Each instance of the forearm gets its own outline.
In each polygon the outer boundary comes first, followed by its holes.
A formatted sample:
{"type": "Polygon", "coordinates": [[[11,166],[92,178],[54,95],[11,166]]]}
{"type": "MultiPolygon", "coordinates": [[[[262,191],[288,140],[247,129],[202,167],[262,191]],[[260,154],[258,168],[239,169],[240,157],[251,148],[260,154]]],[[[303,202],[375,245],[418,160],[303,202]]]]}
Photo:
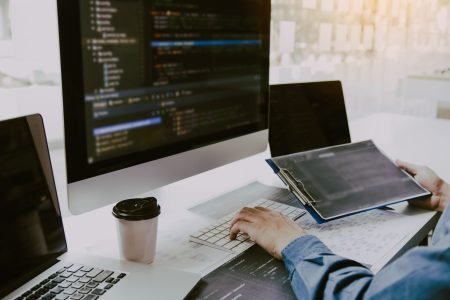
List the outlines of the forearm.
{"type": "Polygon", "coordinates": [[[313,236],[304,236],[294,241],[285,248],[282,253],[285,265],[290,275],[291,284],[298,299],[337,299],[341,298],[356,299],[362,299],[372,280],[373,275],[372,272],[357,262],[337,256],[319,240],[313,236]]]}
{"type": "Polygon", "coordinates": [[[450,226],[448,222],[450,218],[450,210],[447,210],[442,217],[445,227],[440,241],[433,247],[417,247],[409,251],[384,268],[375,276],[367,269],[356,262],[334,255],[320,240],[312,236],[303,236],[294,241],[283,250],[283,259],[290,276],[292,287],[298,299],[384,299],[388,300],[395,299],[447,299],[450,292],[450,286],[447,274],[450,274],[450,264],[448,260],[450,253],[449,247],[450,243],[450,226]]]}

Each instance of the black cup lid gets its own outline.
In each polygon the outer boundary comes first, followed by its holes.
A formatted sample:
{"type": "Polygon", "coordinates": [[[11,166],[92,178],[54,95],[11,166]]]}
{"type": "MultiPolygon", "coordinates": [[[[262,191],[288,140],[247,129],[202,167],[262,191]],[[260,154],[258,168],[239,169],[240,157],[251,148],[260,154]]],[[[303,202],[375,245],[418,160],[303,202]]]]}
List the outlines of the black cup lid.
{"type": "Polygon", "coordinates": [[[160,207],[157,203],[157,199],[153,197],[149,197],[147,198],[136,198],[123,200],[117,203],[113,208],[112,214],[117,218],[127,220],[133,220],[133,221],[150,219],[158,216],[161,211],[160,207]]]}

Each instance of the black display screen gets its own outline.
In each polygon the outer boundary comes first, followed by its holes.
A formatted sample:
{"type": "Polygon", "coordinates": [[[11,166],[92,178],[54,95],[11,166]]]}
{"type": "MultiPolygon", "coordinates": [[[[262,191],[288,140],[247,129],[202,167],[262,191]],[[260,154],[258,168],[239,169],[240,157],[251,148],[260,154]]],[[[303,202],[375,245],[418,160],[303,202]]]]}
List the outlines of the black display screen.
{"type": "Polygon", "coordinates": [[[283,84],[270,86],[270,111],[269,134],[269,142],[272,156],[281,156],[299,152],[348,143],[351,141],[342,86],[339,81],[325,81],[321,82],[314,82],[283,84]]]}
{"type": "Polygon", "coordinates": [[[0,150],[0,204],[1,208],[0,225],[0,297],[4,296],[31,278],[56,261],[56,258],[67,250],[62,221],[58,207],[48,152],[45,142],[45,137],[40,116],[34,115],[0,122],[0,139],[2,143],[0,150]]]}

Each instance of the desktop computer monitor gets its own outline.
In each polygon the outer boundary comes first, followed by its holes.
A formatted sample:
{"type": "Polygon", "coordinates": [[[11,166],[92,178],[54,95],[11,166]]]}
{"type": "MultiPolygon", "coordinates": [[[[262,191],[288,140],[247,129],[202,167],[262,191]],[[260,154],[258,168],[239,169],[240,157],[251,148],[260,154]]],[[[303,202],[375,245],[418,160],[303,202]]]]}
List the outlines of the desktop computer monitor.
{"type": "Polygon", "coordinates": [[[82,0],[74,1],[58,0],[58,10],[62,79],[69,208],[75,215],[182,179],[263,151],[267,148],[270,0],[207,1],[157,0],[82,0]]]}

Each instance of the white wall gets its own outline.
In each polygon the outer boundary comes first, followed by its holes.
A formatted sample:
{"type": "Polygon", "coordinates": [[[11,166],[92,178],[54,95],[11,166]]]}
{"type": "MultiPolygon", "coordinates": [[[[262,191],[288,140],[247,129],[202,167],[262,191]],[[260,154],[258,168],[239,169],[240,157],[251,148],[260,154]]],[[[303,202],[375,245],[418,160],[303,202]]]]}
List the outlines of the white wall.
{"type": "MultiPolygon", "coordinates": [[[[62,144],[63,129],[62,114],[62,102],[60,82],[59,47],[56,4],[56,0],[10,0],[9,6],[5,0],[0,0],[1,16],[6,16],[9,23],[11,35],[0,41],[0,120],[33,113],[39,113],[43,115],[49,140],[51,145],[62,144]]],[[[0,18],[0,24],[5,20],[0,18]]]]}

